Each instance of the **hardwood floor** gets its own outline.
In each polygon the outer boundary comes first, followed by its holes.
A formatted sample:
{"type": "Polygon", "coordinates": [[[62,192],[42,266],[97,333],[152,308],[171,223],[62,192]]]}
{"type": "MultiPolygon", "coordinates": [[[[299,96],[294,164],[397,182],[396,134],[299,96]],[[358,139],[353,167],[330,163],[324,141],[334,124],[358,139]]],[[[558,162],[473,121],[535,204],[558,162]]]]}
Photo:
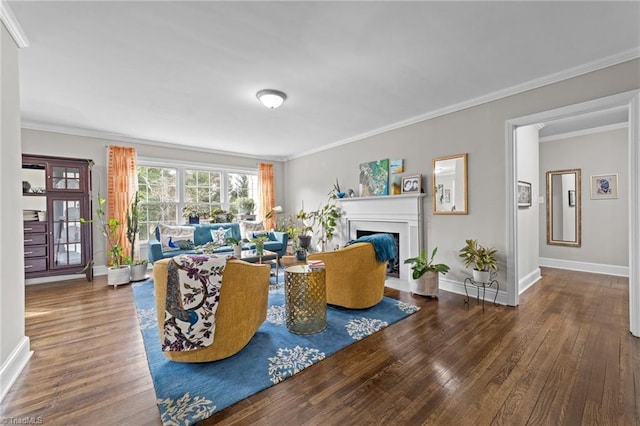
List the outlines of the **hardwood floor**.
{"type": "MultiPolygon", "coordinates": [[[[485,313],[475,302],[465,307],[462,296],[441,291],[439,299],[427,299],[387,288],[386,295],[422,306],[421,311],[345,349],[277,385],[248,398],[206,420],[203,424],[326,424],[559,425],[640,425],[640,341],[628,332],[628,280],[624,278],[544,268],[542,281],[522,295],[518,309],[487,304],[485,313]]],[[[115,289],[107,286],[103,276],[90,283],[82,280],[31,286],[26,289],[26,331],[35,354],[3,402],[0,411],[0,422],[8,418],[41,417],[45,424],[112,424],[161,425],[129,285],[115,289]]]]}

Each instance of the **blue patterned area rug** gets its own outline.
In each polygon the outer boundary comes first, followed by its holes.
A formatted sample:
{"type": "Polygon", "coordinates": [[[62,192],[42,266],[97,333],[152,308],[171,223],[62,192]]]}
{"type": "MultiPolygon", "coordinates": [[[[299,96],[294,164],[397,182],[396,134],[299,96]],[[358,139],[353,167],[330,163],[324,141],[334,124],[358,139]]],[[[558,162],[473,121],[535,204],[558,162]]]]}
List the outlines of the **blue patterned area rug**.
{"type": "Polygon", "coordinates": [[[152,279],[134,286],[133,290],[139,321],[162,421],[166,425],[188,425],[196,423],[237,402],[266,388],[274,385],[347,346],[417,311],[419,307],[386,297],[376,306],[363,310],[350,310],[327,306],[327,328],[320,333],[311,335],[298,335],[290,333],[285,327],[284,290],[281,275],[279,284],[271,284],[267,319],[246,347],[230,358],[209,363],[195,364],[171,362],[162,355],[157,326],[152,279]]]}

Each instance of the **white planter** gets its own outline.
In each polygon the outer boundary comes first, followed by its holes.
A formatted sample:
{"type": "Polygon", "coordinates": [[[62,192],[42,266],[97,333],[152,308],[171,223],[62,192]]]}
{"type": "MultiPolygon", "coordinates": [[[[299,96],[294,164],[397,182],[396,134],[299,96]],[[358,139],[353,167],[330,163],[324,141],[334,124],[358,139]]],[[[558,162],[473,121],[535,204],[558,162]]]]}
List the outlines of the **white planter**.
{"type": "Polygon", "coordinates": [[[490,280],[490,271],[480,271],[476,269],[473,269],[473,280],[477,283],[488,283],[490,280]]]}
{"type": "Polygon", "coordinates": [[[114,285],[114,289],[118,284],[127,284],[130,280],[130,265],[123,265],[119,268],[113,267],[108,267],[107,277],[109,285],[114,285]]]}
{"type": "Polygon", "coordinates": [[[147,278],[147,270],[148,262],[143,263],[145,264],[141,264],[133,265],[131,267],[130,276],[130,280],[133,281],[139,281],[143,280],[147,278]]]}
{"type": "Polygon", "coordinates": [[[439,273],[431,271],[424,274],[416,280],[412,279],[410,281],[410,289],[411,293],[426,296],[437,297],[439,289],[439,273]]]}
{"type": "Polygon", "coordinates": [[[242,251],[242,246],[239,244],[235,244],[237,245],[233,245],[233,251],[234,257],[239,258],[241,257],[242,251]]]}

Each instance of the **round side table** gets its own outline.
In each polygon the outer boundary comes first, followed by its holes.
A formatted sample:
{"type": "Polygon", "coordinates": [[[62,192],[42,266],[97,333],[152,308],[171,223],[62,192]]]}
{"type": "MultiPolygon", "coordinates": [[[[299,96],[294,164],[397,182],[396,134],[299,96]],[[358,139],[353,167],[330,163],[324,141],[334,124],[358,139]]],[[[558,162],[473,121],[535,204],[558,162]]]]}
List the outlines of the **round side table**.
{"type": "Polygon", "coordinates": [[[308,265],[296,265],[285,268],[285,302],[286,326],[289,331],[296,334],[317,334],[326,328],[326,296],[325,269],[312,270],[308,265]]]}

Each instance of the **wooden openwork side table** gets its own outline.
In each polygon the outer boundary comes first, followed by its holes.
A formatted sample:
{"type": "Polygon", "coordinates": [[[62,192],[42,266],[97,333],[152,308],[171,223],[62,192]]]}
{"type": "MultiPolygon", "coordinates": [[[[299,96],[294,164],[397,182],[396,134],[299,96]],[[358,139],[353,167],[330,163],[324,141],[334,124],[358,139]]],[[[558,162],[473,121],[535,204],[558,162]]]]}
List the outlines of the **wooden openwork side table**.
{"type": "Polygon", "coordinates": [[[296,265],[285,268],[285,302],[286,326],[289,331],[296,334],[317,334],[326,328],[326,296],[325,269],[312,270],[308,265],[296,265]]]}

